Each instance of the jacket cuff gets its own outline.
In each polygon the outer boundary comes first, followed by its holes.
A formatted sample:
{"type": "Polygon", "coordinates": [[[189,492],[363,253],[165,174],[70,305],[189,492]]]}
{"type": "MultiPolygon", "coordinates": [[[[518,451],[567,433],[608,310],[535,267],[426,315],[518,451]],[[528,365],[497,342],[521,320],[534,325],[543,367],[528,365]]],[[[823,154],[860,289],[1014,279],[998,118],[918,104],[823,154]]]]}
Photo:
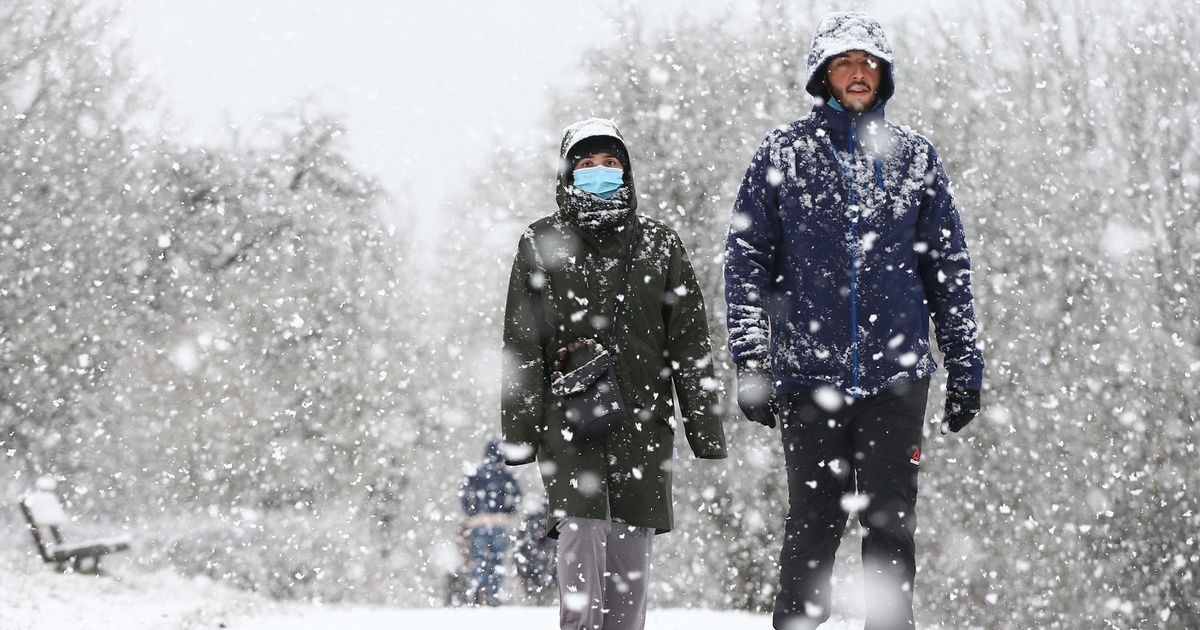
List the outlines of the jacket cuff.
{"type": "Polygon", "coordinates": [[[537,446],[536,442],[517,442],[503,441],[500,446],[500,450],[504,459],[504,463],[509,466],[516,466],[531,463],[536,460],[537,446]]]}
{"type": "Polygon", "coordinates": [[[772,368],[769,359],[743,359],[735,363],[736,374],[740,377],[744,374],[772,374],[772,368]]]}
{"type": "Polygon", "coordinates": [[[946,388],[970,390],[982,390],[982,369],[967,369],[969,370],[956,369],[952,370],[947,368],[947,379],[946,388]]]}

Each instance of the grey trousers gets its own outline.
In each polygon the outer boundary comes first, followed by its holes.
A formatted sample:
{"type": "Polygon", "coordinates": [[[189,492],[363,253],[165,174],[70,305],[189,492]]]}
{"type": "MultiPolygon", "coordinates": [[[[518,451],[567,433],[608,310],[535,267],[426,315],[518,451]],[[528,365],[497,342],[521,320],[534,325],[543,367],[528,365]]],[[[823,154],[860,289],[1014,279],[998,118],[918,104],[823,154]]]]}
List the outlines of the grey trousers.
{"type": "Polygon", "coordinates": [[[614,521],[568,516],[559,523],[557,570],[560,599],[560,630],[643,630],[645,626],[649,563],[654,533],[653,528],[633,527],[614,521]]]}

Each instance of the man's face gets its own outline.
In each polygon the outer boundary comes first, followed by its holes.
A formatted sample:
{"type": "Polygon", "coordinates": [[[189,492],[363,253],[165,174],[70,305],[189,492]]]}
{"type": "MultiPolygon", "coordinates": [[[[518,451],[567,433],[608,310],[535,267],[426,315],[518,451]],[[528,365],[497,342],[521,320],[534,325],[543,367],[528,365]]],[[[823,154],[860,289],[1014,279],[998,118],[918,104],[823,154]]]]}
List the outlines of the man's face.
{"type": "Polygon", "coordinates": [[[883,62],[863,51],[849,51],[831,59],[827,67],[827,84],[832,95],[847,110],[857,112],[868,111],[875,101],[883,70],[883,62]]]}

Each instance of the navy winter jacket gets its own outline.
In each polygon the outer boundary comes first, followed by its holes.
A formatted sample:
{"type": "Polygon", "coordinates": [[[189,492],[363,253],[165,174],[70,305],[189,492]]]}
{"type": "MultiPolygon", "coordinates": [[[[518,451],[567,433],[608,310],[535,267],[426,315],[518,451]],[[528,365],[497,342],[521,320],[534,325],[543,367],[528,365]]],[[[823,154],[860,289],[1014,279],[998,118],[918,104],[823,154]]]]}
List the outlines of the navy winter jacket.
{"type": "Polygon", "coordinates": [[[827,384],[855,396],[875,393],[895,383],[922,378],[937,370],[929,345],[929,317],[935,321],[938,344],[945,356],[949,387],[981,389],[983,362],[972,300],[970,262],[960,219],[949,189],[949,182],[934,148],[923,136],[885,120],[883,105],[864,113],[844,112],[822,103],[807,116],[768,135],[752,159],[736,200],[727,242],[725,272],[730,346],[736,363],[756,362],[772,367],[777,393],[805,392],[827,384]]]}
{"type": "Polygon", "coordinates": [[[465,481],[460,491],[460,497],[463,509],[468,517],[474,516],[480,513],[513,513],[519,504],[522,493],[518,484],[505,465],[499,447],[500,441],[493,439],[486,445],[483,463],[465,481]]]}

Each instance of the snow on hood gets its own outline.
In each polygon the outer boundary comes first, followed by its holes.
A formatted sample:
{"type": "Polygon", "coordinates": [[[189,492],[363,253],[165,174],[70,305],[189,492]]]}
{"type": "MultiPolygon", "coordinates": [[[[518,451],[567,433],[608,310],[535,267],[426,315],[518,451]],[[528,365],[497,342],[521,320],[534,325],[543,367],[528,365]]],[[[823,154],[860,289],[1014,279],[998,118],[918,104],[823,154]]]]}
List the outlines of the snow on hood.
{"type": "Polygon", "coordinates": [[[484,450],[484,461],[488,463],[498,464],[503,463],[503,457],[501,453],[501,440],[492,437],[487,443],[484,450]]]}
{"type": "Polygon", "coordinates": [[[807,60],[808,80],[806,86],[806,92],[823,99],[828,99],[828,91],[823,81],[823,71],[827,62],[835,56],[854,50],[861,50],[886,62],[878,92],[879,99],[886,101],[894,94],[893,63],[893,51],[880,22],[870,15],[854,12],[832,12],[822,18],[815,32],[807,60]]]}
{"type": "MultiPolygon", "coordinates": [[[[627,162],[631,162],[628,148],[614,120],[601,118],[588,118],[571,124],[564,129],[559,156],[559,170],[557,176],[556,198],[560,208],[564,207],[565,199],[566,176],[572,171],[574,165],[567,162],[567,157],[574,146],[585,139],[602,136],[610,137],[616,140],[625,150],[627,162]]],[[[632,164],[626,163],[624,177],[625,183],[630,189],[630,208],[636,210],[637,205],[637,196],[634,187],[632,164]]]]}

